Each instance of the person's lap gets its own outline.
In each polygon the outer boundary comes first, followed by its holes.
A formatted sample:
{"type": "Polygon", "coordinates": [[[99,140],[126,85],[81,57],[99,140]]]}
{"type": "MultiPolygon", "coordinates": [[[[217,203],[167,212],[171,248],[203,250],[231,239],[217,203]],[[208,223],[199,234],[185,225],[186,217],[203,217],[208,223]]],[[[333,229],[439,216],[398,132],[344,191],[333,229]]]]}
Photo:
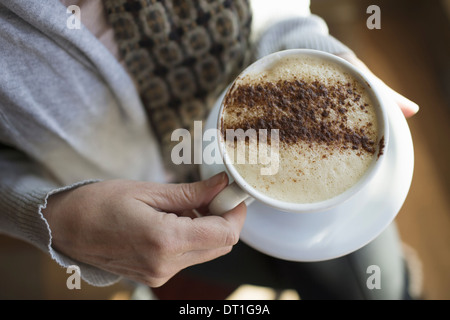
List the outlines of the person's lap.
{"type": "Polygon", "coordinates": [[[229,254],[209,262],[191,267],[182,272],[188,275],[215,282],[234,285],[251,284],[282,289],[287,288],[296,289],[302,299],[406,299],[406,269],[404,264],[400,240],[394,222],[379,236],[366,246],[352,253],[342,257],[326,261],[314,262],[299,262],[285,261],[268,256],[253,249],[242,242],[238,243],[229,254]]]}

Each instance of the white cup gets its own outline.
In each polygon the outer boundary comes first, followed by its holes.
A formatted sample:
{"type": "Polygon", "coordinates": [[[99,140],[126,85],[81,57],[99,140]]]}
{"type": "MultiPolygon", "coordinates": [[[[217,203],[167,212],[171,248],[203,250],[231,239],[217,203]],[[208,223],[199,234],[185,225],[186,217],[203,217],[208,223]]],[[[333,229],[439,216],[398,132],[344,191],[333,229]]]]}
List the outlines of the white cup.
{"type": "MultiPolygon", "coordinates": [[[[238,79],[250,72],[260,72],[278,60],[287,56],[308,57],[319,58],[337,64],[356,79],[362,85],[373,102],[378,120],[378,130],[379,134],[377,142],[383,137],[384,141],[384,152],[380,152],[378,143],[375,152],[379,156],[375,156],[370,165],[358,182],[342,193],[338,195],[320,202],[306,203],[295,203],[278,200],[271,197],[257,190],[247,183],[237,171],[227,153],[225,140],[220,132],[218,135],[218,141],[220,153],[229,175],[233,181],[213,199],[209,206],[209,212],[215,215],[220,215],[234,208],[244,201],[249,205],[254,199],[276,209],[282,211],[301,213],[315,212],[327,210],[344,202],[359,192],[365,185],[369,183],[376,174],[385,156],[388,147],[389,135],[389,130],[386,106],[383,102],[382,96],[374,79],[345,60],[337,56],[327,53],[319,51],[306,49],[294,49],[277,52],[266,56],[255,62],[245,69],[237,78],[238,79]]],[[[221,132],[222,118],[222,114],[225,98],[224,98],[221,104],[218,115],[217,124],[217,131],[221,132]]]]}

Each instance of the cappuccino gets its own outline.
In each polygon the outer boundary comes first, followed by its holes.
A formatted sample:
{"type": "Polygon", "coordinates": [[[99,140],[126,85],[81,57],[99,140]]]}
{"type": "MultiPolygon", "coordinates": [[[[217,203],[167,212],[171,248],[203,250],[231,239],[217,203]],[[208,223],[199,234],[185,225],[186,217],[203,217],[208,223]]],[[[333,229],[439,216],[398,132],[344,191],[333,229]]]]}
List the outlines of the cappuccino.
{"type": "MultiPolygon", "coordinates": [[[[277,155],[277,170],[271,174],[261,174],[261,170],[268,163],[256,162],[234,163],[233,165],[244,180],[255,189],[269,197],[290,203],[311,203],[323,201],[337,196],[356,184],[381,153],[383,148],[383,138],[379,136],[379,121],[374,102],[362,83],[346,71],[338,64],[315,57],[304,57],[288,56],[276,61],[262,71],[246,73],[236,79],[224,98],[221,122],[221,133],[226,143],[226,152],[234,156],[238,150],[238,141],[225,138],[227,130],[250,130],[267,132],[268,139],[260,140],[256,137],[248,136],[245,142],[249,147],[253,142],[260,150],[264,145],[265,152],[277,155]],[[277,142],[275,147],[271,138],[271,132],[277,132],[277,142]]],[[[246,148],[245,160],[255,158],[256,148],[246,148]]]]}

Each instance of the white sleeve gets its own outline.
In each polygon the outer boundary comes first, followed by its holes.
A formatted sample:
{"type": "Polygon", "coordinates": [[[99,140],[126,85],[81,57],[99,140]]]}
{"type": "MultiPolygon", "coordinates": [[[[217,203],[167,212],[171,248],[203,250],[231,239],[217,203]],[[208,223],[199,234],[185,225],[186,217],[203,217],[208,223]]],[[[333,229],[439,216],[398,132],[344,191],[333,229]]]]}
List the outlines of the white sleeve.
{"type": "Polygon", "coordinates": [[[306,17],[310,15],[310,0],[250,0],[250,4],[252,11],[252,29],[253,35],[257,38],[269,27],[280,21],[293,18],[306,17]]]}
{"type": "Polygon", "coordinates": [[[251,0],[251,4],[253,12],[253,20],[252,24],[253,40],[256,45],[255,50],[255,57],[258,58],[277,51],[289,49],[302,48],[324,51],[334,54],[347,53],[353,53],[350,49],[338,40],[329,34],[329,30],[325,21],[317,15],[311,14],[309,7],[310,1],[294,0],[251,0]]]}

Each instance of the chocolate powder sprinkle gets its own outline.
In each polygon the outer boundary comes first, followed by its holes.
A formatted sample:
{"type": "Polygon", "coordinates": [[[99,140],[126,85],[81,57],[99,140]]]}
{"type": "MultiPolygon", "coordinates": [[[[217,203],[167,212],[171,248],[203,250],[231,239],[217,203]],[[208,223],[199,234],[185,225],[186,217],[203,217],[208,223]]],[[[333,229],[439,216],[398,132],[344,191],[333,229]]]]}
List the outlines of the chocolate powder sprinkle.
{"type": "Polygon", "coordinates": [[[379,142],[379,151],[377,157],[378,158],[382,155],[384,154],[385,143],[384,139],[385,139],[383,135],[379,142]]]}
{"type": "Polygon", "coordinates": [[[222,124],[222,135],[226,129],[256,129],[267,129],[269,134],[271,129],[279,129],[281,143],[291,144],[303,141],[310,144],[314,142],[326,144],[331,147],[344,149],[363,150],[371,154],[375,153],[376,143],[369,138],[371,131],[371,123],[362,125],[357,130],[347,127],[347,115],[348,101],[359,101],[361,96],[355,87],[352,87],[350,83],[339,85],[325,85],[317,81],[307,83],[301,80],[281,80],[277,82],[264,82],[256,85],[250,84],[235,84],[225,98],[224,105],[227,114],[236,114],[233,121],[225,120],[222,124]]]}

